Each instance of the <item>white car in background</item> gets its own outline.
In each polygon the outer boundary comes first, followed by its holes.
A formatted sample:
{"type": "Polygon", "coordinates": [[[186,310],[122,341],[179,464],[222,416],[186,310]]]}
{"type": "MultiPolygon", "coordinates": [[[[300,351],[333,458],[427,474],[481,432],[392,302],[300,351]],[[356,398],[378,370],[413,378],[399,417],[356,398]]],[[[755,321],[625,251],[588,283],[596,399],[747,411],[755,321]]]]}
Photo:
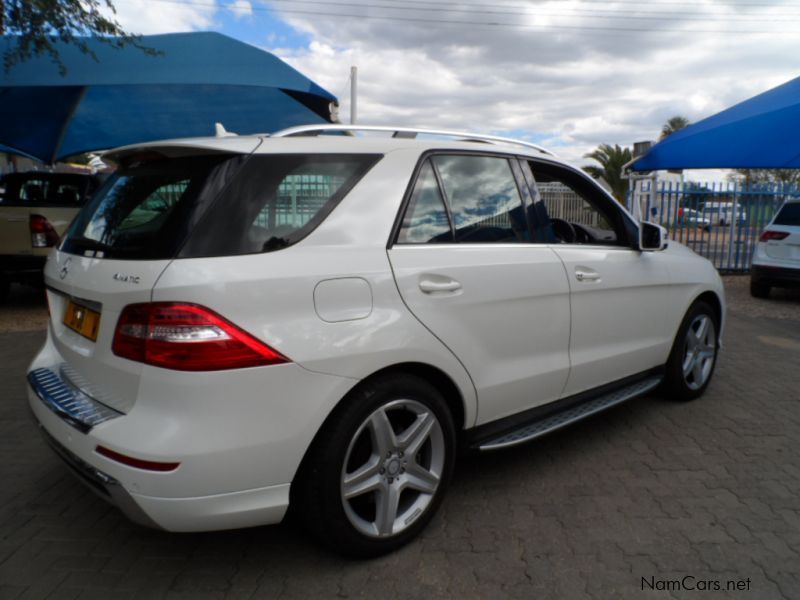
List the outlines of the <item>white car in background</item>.
{"type": "Polygon", "coordinates": [[[766,298],[772,287],[800,287],[800,198],[794,198],[785,202],[759,237],[752,260],[750,290],[753,297],[766,298]]]}
{"type": "Polygon", "coordinates": [[[584,172],[529,144],[485,136],[434,132],[433,139],[411,139],[420,132],[398,129],[386,138],[318,134],[382,128],[310,125],[269,136],[178,140],[127,147],[108,154],[120,167],[76,219],[44,269],[51,317],[46,342],[28,370],[30,406],[48,442],[86,483],[138,522],[172,531],[229,529],[279,522],[289,507],[319,538],[341,552],[365,557],[391,551],[415,537],[435,513],[449,482],[458,448],[486,451],[520,444],[660,386],[672,400],[700,397],[712,378],[725,314],[724,289],[713,265],[650,224],[639,224],[584,172]]]}
{"type": "Polygon", "coordinates": [[[681,226],[690,227],[696,227],[710,233],[712,225],[711,219],[700,211],[689,208],[684,208],[680,210],[679,217],[679,222],[681,226]]]}
{"type": "MultiPolygon", "coordinates": [[[[726,226],[731,224],[734,218],[734,207],[733,202],[719,202],[713,201],[704,203],[701,211],[703,216],[709,219],[712,225],[726,226]]],[[[747,219],[747,211],[741,206],[737,206],[735,210],[737,224],[741,225],[746,223],[747,219]]]]}

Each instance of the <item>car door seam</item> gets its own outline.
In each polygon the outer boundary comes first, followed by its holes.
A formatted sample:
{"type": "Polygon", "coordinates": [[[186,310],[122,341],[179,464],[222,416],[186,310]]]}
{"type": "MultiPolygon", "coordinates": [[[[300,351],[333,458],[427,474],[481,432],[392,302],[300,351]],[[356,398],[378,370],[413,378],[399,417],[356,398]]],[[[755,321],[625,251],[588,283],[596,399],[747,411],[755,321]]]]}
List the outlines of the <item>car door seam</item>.
{"type": "Polygon", "coordinates": [[[394,285],[399,297],[409,314],[419,323],[438,341],[442,344],[461,366],[469,379],[474,391],[476,407],[474,421],[467,427],[465,422],[465,430],[475,426],[478,418],[480,407],[480,400],[477,388],[471,374],[459,356],[433,331],[419,318],[407,303],[399,287],[395,270],[389,254],[389,248],[386,252],[387,261],[391,272],[394,285]]]}

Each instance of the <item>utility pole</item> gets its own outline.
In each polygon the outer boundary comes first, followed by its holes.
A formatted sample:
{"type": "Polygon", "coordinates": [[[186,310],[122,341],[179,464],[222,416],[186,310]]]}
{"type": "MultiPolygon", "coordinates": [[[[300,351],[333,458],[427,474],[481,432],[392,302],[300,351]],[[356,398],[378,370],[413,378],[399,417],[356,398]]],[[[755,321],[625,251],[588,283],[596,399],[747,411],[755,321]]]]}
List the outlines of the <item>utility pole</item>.
{"type": "Polygon", "coordinates": [[[350,124],[355,124],[357,117],[357,66],[351,66],[350,79],[351,84],[350,93],[350,124]]]}

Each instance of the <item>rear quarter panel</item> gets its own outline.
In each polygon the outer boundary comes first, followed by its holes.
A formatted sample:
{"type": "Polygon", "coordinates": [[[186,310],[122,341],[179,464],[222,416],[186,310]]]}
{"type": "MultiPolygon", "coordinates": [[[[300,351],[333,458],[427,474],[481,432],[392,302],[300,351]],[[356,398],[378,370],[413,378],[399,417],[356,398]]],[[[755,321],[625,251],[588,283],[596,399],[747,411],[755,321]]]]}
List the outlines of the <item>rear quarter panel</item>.
{"type": "Polygon", "coordinates": [[[292,247],[268,253],[239,256],[174,260],[160,277],[153,291],[153,301],[187,301],[202,304],[217,312],[310,371],[354,379],[352,384],[382,369],[401,363],[423,363],[440,369],[454,381],[463,398],[466,428],[474,424],[477,413],[475,390],[469,375],[455,356],[408,311],[397,289],[386,251],[386,243],[420,151],[395,151],[386,155],[350,192],[315,231],[292,247]],[[333,322],[323,319],[315,306],[315,290],[321,281],[342,278],[360,279],[368,284],[372,307],[366,316],[333,322]]]}

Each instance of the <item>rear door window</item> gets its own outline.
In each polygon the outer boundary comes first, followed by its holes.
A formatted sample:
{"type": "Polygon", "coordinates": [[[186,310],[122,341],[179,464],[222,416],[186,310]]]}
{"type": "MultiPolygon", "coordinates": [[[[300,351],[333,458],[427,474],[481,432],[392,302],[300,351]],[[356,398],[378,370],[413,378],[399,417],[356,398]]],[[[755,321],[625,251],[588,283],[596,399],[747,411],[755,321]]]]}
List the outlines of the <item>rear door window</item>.
{"type": "Polygon", "coordinates": [[[398,244],[415,244],[452,242],[453,238],[449,219],[442,195],[439,188],[435,173],[430,161],[426,160],[419,172],[398,236],[398,244]]]}
{"type": "Polygon", "coordinates": [[[522,201],[512,169],[507,158],[475,155],[435,155],[432,160],[440,175],[446,199],[449,205],[456,241],[464,243],[515,243],[528,241],[528,231],[522,201]]]}

